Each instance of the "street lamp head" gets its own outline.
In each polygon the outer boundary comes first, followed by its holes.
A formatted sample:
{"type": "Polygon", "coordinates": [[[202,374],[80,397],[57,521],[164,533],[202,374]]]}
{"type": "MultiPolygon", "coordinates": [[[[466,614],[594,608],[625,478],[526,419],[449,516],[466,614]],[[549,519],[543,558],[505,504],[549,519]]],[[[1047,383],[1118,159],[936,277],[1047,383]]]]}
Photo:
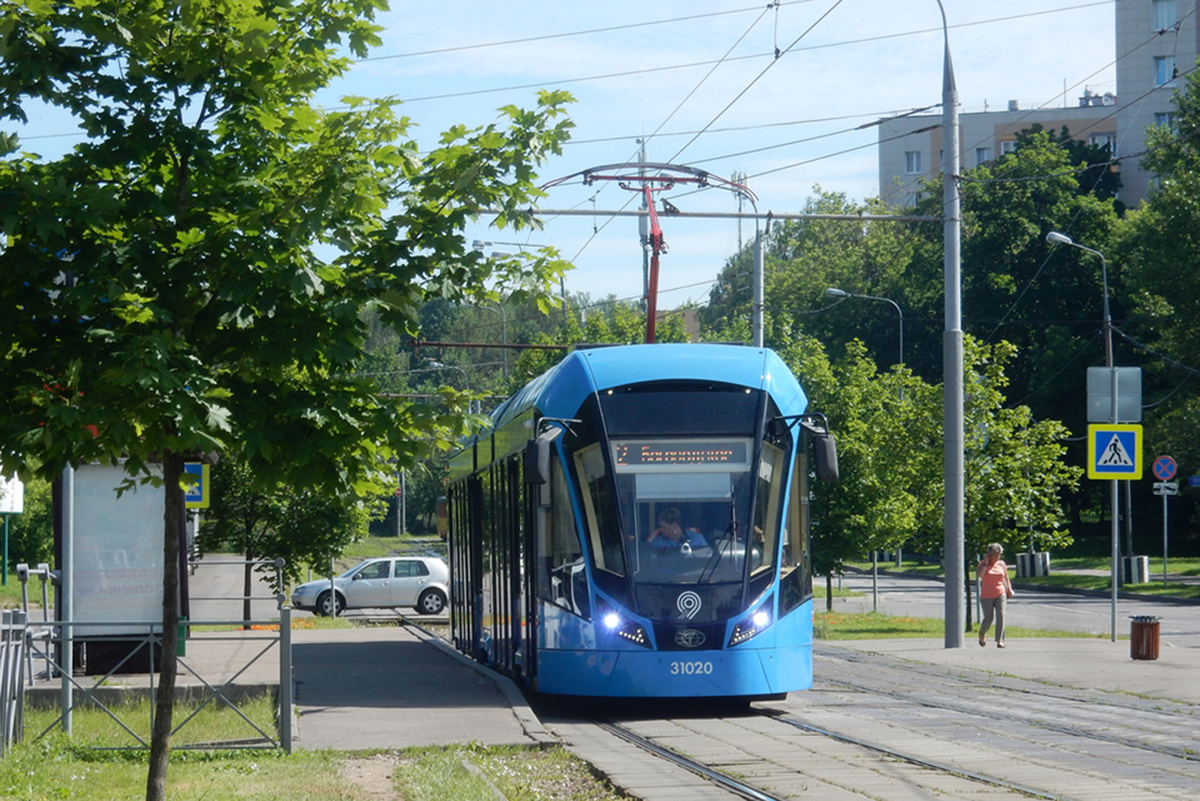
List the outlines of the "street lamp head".
{"type": "Polygon", "coordinates": [[[825,291],[825,295],[829,297],[848,297],[849,293],[845,292],[845,291],[838,288],[827,288],[825,291]]]}
{"type": "Polygon", "coordinates": [[[472,247],[474,250],[481,251],[493,244],[492,242],[477,239],[472,242],[472,247]]]}
{"type": "Polygon", "coordinates": [[[1046,237],[1046,241],[1057,244],[1074,245],[1073,239],[1057,231],[1050,231],[1046,237]]]}

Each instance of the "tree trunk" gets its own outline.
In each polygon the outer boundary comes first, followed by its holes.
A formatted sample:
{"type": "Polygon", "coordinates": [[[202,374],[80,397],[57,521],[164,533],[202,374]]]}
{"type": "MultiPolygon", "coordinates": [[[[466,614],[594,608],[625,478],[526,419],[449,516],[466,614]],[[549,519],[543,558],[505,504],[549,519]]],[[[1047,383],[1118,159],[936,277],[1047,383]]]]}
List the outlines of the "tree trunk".
{"type": "Polygon", "coordinates": [[[832,612],[834,607],[832,578],[832,572],[826,574],[826,605],[827,611],[832,612]]]}
{"type": "Polygon", "coordinates": [[[252,628],[250,622],[252,609],[251,598],[253,586],[253,568],[252,561],[254,558],[250,551],[245,554],[246,563],[244,567],[243,605],[243,629],[248,630],[252,628]]]}
{"type": "Polygon", "coordinates": [[[179,572],[179,541],[184,518],[184,496],[180,484],[184,458],[180,453],[165,453],[163,459],[163,472],[165,501],[163,553],[162,654],[152,727],[146,794],[146,801],[166,801],[166,781],[170,752],[169,738],[173,727],[173,709],[176,691],[177,666],[178,608],[180,579],[179,572]]]}

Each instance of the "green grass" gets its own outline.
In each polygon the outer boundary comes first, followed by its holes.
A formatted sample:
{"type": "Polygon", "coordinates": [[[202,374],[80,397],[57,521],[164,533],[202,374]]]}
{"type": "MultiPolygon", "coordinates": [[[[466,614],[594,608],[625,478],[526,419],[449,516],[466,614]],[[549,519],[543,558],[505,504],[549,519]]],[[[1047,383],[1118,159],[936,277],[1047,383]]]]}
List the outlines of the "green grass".
{"type": "MultiPolygon", "coordinates": [[[[166,785],[172,801],[207,801],[236,798],[251,801],[271,801],[285,798],[291,801],[364,800],[374,796],[346,792],[346,781],[339,776],[341,755],[330,752],[297,752],[290,756],[277,752],[178,752],[173,752],[166,785]]],[[[17,744],[0,763],[0,797],[29,801],[56,801],[61,798],[81,801],[144,798],[147,773],[146,753],[98,752],[81,747],[60,734],[34,743],[17,744]]]]}
{"type": "MultiPolygon", "coordinates": [[[[1106,591],[1111,588],[1110,558],[1106,557],[1051,557],[1051,576],[1016,578],[1015,566],[1010,566],[1010,576],[1022,583],[1044,586],[1106,591]],[[1101,575],[1067,571],[1103,571],[1101,575]]],[[[1200,583],[1193,584],[1179,581],[1179,577],[1200,576],[1200,559],[1192,558],[1168,559],[1168,580],[1165,587],[1161,579],[1163,561],[1161,557],[1149,557],[1149,572],[1151,579],[1148,583],[1122,585],[1121,592],[1150,595],[1167,598],[1200,599],[1200,583]]],[[[897,571],[939,578],[944,574],[940,565],[920,565],[914,561],[904,561],[899,569],[893,563],[880,561],[879,571],[897,571]]],[[[873,566],[868,562],[847,563],[848,567],[870,572],[873,566]]]]}
{"type": "MultiPolygon", "coordinates": [[[[22,603],[22,584],[17,578],[15,572],[10,571],[7,585],[0,585],[0,608],[11,609],[20,608],[22,603]]],[[[42,584],[41,579],[35,578],[29,581],[27,585],[29,597],[30,609],[41,608],[42,594],[41,596],[42,584]]],[[[49,589],[50,602],[53,603],[53,589],[49,589]]]]}
{"type": "MultiPolygon", "coordinates": [[[[895,617],[875,612],[857,613],[835,612],[818,612],[814,619],[814,633],[816,638],[830,641],[847,640],[910,638],[940,638],[944,636],[944,622],[940,618],[895,617]]],[[[1096,635],[1051,630],[1029,629],[1013,626],[1006,626],[1006,637],[1014,639],[1023,638],[1088,638],[1096,635]]]]}
{"type": "MultiPolygon", "coordinates": [[[[172,738],[173,747],[204,743],[225,743],[262,739],[255,726],[273,737],[277,737],[273,699],[265,695],[238,703],[238,709],[249,722],[223,704],[214,701],[204,705],[179,703],[175,708],[173,717],[176,728],[192,715],[172,738]]],[[[134,735],[149,743],[151,727],[151,703],[143,697],[131,701],[105,704],[113,715],[106,714],[92,702],[80,702],[72,717],[73,738],[76,746],[98,748],[125,748],[138,746],[134,735]]],[[[32,739],[46,731],[61,728],[56,723],[59,718],[58,706],[42,707],[26,703],[25,728],[27,738],[32,739]]]]}
{"type": "MultiPolygon", "coordinates": [[[[398,753],[367,752],[297,751],[290,755],[277,751],[173,751],[167,777],[168,796],[174,801],[209,801],[235,798],[244,801],[359,801],[395,797],[411,801],[494,801],[496,797],[525,801],[558,798],[582,801],[619,801],[623,798],[594,776],[586,764],[562,748],[532,749],[470,745],[406,750],[398,753]],[[350,781],[342,774],[347,761],[385,759],[394,764],[388,788],[364,787],[350,781]]],[[[39,741],[17,744],[0,763],[0,797],[36,801],[103,801],[144,797],[147,769],[146,752],[96,751],[58,732],[39,741]]]]}

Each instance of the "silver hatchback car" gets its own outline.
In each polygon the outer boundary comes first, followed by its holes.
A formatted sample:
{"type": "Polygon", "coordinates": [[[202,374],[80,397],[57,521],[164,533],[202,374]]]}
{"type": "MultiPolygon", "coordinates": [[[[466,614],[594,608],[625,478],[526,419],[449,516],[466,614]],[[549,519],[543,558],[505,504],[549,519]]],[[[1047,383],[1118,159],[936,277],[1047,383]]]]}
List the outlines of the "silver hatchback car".
{"type": "Polygon", "coordinates": [[[447,564],[438,557],[384,557],[366,560],[333,579],[321,579],[301,584],[293,590],[291,599],[293,608],[309,610],[323,616],[338,616],[345,609],[411,607],[419,614],[438,615],[447,607],[449,574],[447,564]]]}

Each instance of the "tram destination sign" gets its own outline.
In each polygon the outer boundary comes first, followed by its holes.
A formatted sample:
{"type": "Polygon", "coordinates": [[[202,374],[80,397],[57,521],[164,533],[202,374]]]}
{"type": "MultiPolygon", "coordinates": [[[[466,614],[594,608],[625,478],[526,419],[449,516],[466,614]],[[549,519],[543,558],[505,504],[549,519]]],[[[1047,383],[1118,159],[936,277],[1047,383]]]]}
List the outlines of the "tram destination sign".
{"type": "Polygon", "coordinates": [[[691,440],[613,441],[614,458],[618,467],[724,465],[746,465],[749,460],[747,440],[691,440]]]}

